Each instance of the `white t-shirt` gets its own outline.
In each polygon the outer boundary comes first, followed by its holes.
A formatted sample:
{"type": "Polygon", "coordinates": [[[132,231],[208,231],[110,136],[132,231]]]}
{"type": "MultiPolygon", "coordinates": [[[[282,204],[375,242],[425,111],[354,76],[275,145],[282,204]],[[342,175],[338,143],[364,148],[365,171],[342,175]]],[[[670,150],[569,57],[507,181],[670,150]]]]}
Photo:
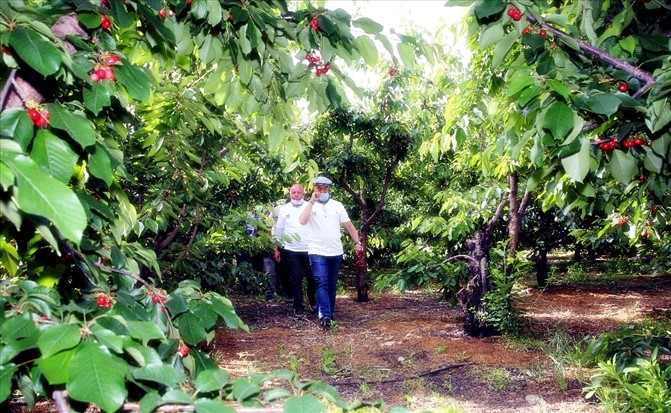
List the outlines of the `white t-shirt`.
{"type": "Polygon", "coordinates": [[[312,206],[311,215],[309,220],[305,225],[308,229],[308,253],[317,255],[328,256],[335,256],[343,254],[343,246],[341,240],[341,224],[351,221],[342,203],[331,199],[325,204],[317,202],[312,206]]]}
{"type": "Polygon", "coordinates": [[[277,218],[276,223],[273,229],[273,236],[282,240],[283,248],[296,252],[308,252],[307,235],[308,230],[306,225],[302,225],[299,221],[300,215],[307,205],[307,202],[303,202],[303,204],[297,207],[290,203],[280,206],[277,210],[277,218]]]}

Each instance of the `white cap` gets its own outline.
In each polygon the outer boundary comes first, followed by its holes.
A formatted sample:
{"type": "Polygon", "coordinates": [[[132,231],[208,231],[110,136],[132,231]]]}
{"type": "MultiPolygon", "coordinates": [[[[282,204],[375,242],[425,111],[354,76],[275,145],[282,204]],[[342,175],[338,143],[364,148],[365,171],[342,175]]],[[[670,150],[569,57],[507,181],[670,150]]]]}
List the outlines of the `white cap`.
{"type": "Polygon", "coordinates": [[[318,176],[313,180],[313,184],[318,185],[332,185],[332,181],[329,179],[323,176],[318,176]]]}

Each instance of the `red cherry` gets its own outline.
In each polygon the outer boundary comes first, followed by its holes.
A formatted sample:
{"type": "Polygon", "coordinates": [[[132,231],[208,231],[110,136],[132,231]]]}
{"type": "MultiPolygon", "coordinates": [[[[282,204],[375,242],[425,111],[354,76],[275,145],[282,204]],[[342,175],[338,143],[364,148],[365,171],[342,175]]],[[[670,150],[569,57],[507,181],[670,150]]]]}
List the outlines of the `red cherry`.
{"type": "Polygon", "coordinates": [[[618,91],[624,93],[628,91],[628,85],[625,83],[620,83],[618,86],[618,91]]]}
{"type": "Polygon", "coordinates": [[[104,69],[106,78],[111,80],[115,80],[115,76],[113,71],[111,68],[107,67],[105,68],[104,69]]]}
{"type": "Polygon", "coordinates": [[[642,138],[638,137],[637,136],[634,140],[634,142],[635,144],[640,146],[640,145],[644,144],[644,142],[642,138]]]}
{"type": "Polygon", "coordinates": [[[155,303],[160,303],[161,301],[161,297],[157,296],[159,295],[155,295],[152,297],[152,301],[155,303]]]}
{"type": "Polygon", "coordinates": [[[545,29],[541,29],[539,32],[540,36],[544,38],[548,37],[547,36],[547,31],[545,29]]]}
{"type": "Polygon", "coordinates": [[[27,111],[27,112],[31,119],[35,122],[39,119],[41,118],[41,116],[39,112],[36,109],[32,108],[27,111]]]}
{"type": "Polygon", "coordinates": [[[607,143],[600,143],[598,147],[603,150],[608,150],[610,149],[610,145],[607,143]]]}
{"type": "Polygon", "coordinates": [[[633,141],[629,140],[626,140],[623,142],[623,146],[626,148],[631,148],[636,145],[635,144],[633,141]]]}
{"type": "Polygon", "coordinates": [[[189,351],[188,347],[187,347],[184,345],[180,345],[178,348],[178,355],[182,357],[186,357],[188,355],[189,351]]]}
{"type": "Polygon", "coordinates": [[[48,317],[45,315],[41,315],[41,320],[48,320],[48,317]]]}
{"type": "Polygon", "coordinates": [[[639,180],[643,181],[646,180],[646,176],[644,175],[640,175],[639,178],[639,180]]]}
{"type": "Polygon", "coordinates": [[[173,17],[174,15],[174,13],[171,9],[168,13],[169,18],[170,17],[173,17]]]}
{"type": "Polygon", "coordinates": [[[8,55],[11,55],[11,51],[4,45],[2,45],[1,48],[4,53],[8,55]]]}
{"type": "Polygon", "coordinates": [[[90,75],[90,77],[91,81],[95,83],[100,81],[100,78],[96,72],[92,72],[90,75]]]}
{"type": "Polygon", "coordinates": [[[112,24],[111,21],[107,20],[104,20],[101,24],[102,29],[107,30],[111,27],[112,24]]]}
{"type": "Polygon", "coordinates": [[[511,17],[513,21],[519,21],[521,19],[522,15],[520,12],[516,11],[511,17]]]}
{"type": "Polygon", "coordinates": [[[230,12],[229,15],[229,20],[232,21],[234,17],[230,12]]]}
{"type": "Polygon", "coordinates": [[[110,55],[105,59],[105,63],[112,65],[120,61],[121,59],[119,56],[115,55],[110,55]]]}
{"type": "Polygon", "coordinates": [[[166,17],[166,13],[165,9],[161,9],[159,12],[159,16],[162,18],[165,18],[166,17]]]}
{"type": "Polygon", "coordinates": [[[40,117],[36,122],[35,120],[34,125],[41,128],[46,127],[47,123],[47,119],[42,116],[40,116],[40,117]]]}
{"type": "Polygon", "coordinates": [[[102,295],[101,295],[96,298],[96,301],[99,307],[104,307],[108,301],[106,297],[102,295]]]}
{"type": "Polygon", "coordinates": [[[526,27],[522,30],[522,34],[525,35],[526,35],[530,33],[530,29],[527,27],[526,27]]]}
{"type": "Polygon", "coordinates": [[[104,79],[106,78],[106,74],[105,69],[101,68],[99,68],[96,72],[100,80],[104,79]]]}
{"type": "Polygon", "coordinates": [[[187,0],[187,4],[190,5],[192,2],[192,0],[187,0]]]}
{"type": "Polygon", "coordinates": [[[517,13],[519,13],[519,11],[515,8],[511,8],[507,10],[507,15],[511,17],[517,13]]]}

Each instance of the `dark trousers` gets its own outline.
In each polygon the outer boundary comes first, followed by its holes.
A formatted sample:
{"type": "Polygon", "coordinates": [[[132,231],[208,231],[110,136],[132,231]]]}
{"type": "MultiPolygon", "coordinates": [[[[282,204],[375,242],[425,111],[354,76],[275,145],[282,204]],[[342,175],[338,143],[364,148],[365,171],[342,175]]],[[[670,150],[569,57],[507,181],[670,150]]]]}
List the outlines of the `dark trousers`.
{"type": "Polygon", "coordinates": [[[307,252],[300,252],[284,250],[284,259],[291,282],[291,286],[294,310],[304,310],[303,279],[304,275],[307,282],[307,294],[308,300],[311,306],[315,306],[316,302],[316,286],[307,252]]]}

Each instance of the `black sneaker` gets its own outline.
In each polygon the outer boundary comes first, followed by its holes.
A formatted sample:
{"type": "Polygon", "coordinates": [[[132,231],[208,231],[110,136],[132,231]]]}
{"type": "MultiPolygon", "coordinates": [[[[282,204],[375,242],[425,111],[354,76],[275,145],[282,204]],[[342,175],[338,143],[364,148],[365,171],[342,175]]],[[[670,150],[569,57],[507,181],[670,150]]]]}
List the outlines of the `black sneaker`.
{"type": "Polygon", "coordinates": [[[320,323],[322,330],[326,332],[331,330],[331,318],[325,316],[320,319],[320,323]]]}
{"type": "Polygon", "coordinates": [[[314,305],[310,304],[311,305],[308,305],[306,312],[311,315],[313,315],[317,313],[318,312],[317,307],[318,306],[314,305]]]}
{"type": "Polygon", "coordinates": [[[295,319],[296,318],[305,318],[306,316],[305,310],[301,308],[297,309],[294,309],[293,311],[295,319]]]}

